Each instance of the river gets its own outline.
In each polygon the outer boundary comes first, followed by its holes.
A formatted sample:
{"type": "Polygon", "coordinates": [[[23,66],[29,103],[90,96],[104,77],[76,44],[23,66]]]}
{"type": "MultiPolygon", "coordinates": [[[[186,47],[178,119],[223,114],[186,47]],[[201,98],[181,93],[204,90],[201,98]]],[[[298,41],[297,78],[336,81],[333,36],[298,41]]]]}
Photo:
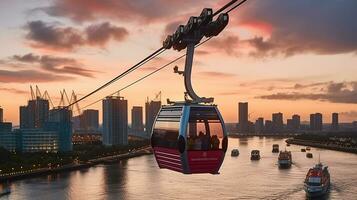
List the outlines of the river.
{"type": "Polygon", "coordinates": [[[303,182],[308,169],[317,162],[319,153],[323,163],[329,166],[332,186],[327,199],[357,199],[357,155],[353,154],[314,148],[310,148],[315,158],[311,159],[306,158],[305,153],[300,152],[301,146],[295,145],[286,148],[292,152],[293,166],[289,169],[278,169],[277,160],[278,155],[271,152],[272,144],[279,144],[281,150],[286,147],[284,139],[257,137],[250,138],[229,138],[229,147],[219,175],[204,174],[186,175],[158,168],[153,155],[149,155],[133,158],[109,165],[98,165],[88,169],[45,176],[16,181],[9,184],[13,193],[0,199],[11,199],[9,200],[26,199],[36,200],[81,199],[88,200],[99,199],[209,199],[305,199],[305,193],[303,189],[303,182]],[[250,151],[254,149],[260,149],[262,157],[260,161],[250,161],[250,151]],[[239,157],[230,157],[230,150],[237,147],[240,152],[239,157]]]}

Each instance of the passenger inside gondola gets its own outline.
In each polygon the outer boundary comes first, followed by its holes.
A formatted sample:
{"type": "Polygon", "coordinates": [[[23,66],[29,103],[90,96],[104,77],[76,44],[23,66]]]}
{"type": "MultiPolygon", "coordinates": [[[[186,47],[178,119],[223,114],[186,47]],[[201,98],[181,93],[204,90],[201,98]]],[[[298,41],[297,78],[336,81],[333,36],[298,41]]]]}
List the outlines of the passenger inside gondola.
{"type": "Polygon", "coordinates": [[[219,149],[220,141],[217,136],[218,135],[213,135],[211,138],[211,149],[214,150],[218,150],[219,149]]]}

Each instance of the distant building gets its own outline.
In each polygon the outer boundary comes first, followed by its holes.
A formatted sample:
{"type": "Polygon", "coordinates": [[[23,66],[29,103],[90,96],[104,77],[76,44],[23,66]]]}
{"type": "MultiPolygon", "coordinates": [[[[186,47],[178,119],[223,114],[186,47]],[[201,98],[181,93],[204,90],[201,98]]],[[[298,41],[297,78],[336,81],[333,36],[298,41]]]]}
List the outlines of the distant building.
{"type": "Polygon", "coordinates": [[[8,150],[8,151],[15,152],[18,148],[18,141],[15,133],[11,131],[0,131],[0,147],[2,147],[8,150]]]}
{"type": "Polygon", "coordinates": [[[101,144],[102,142],[102,134],[73,134],[72,139],[73,144],[101,144]]]}
{"type": "Polygon", "coordinates": [[[59,136],[58,132],[54,131],[47,131],[39,129],[25,129],[23,130],[19,130],[20,132],[19,134],[21,139],[20,142],[20,147],[19,151],[24,152],[53,152],[55,153],[59,151],[59,136]]]}
{"type": "Polygon", "coordinates": [[[29,128],[29,120],[28,107],[26,106],[20,106],[19,110],[20,122],[20,129],[29,128]]]}
{"type": "Polygon", "coordinates": [[[20,128],[31,128],[29,129],[38,128],[42,128],[45,122],[47,122],[49,113],[49,102],[48,100],[37,97],[37,98],[33,100],[29,100],[27,106],[21,106],[20,109],[20,128]]]}
{"type": "Polygon", "coordinates": [[[332,124],[331,129],[337,131],[339,128],[339,124],[338,113],[332,113],[332,124]]]}
{"type": "Polygon", "coordinates": [[[80,128],[81,130],[90,131],[98,131],[99,127],[99,112],[98,110],[90,109],[86,109],[88,110],[84,110],[80,116],[80,128]]]}
{"type": "Polygon", "coordinates": [[[283,115],[280,111],[279,113],[273,113],[272,115],[273,131],[277,133],[281,133],[282,132],[284,127],[283,119],[283,115]]]}
{"type": "Polygon", "coordinates": [[[317,131],[321,131],[322,129],[322,122],[323,124],[322,118],[322,114],[320,113],[316,113],[314,114],[310,114],[310,130],[317,131]]]}
{"type": "Polygon", "coordinates": [[[58,132],[54,131],[46,131],[42,129],[19,129],[14,131],[8,132],[0,132],[0,146],[10,151],[13,151],[26,153],[31,152],[29,153],[38,152],[48,152],[57,153],[59,150],[59,137],[58,132]]]}
{"type": "Polygon", "coordinates": [[[0,122],[0,132],[11,132],[12,130],[12,123],[10,122],[0,122]]]}
{"type": "Polygon", "coordinates": [[[150,137],[153,125],[154,122],[157,115],[161,108],[161,101],[147,101],[145,104],[145,128],[147,135],[147,137],[150,137]]]}
{"type": "Polygon", "coordinates": [[[12,134],[12,123],[8,122],[0,122],[0,147],[2,147],[10,151],[15,151],[16,149],[16,138],[14,134],[12,134]]]}
{"type": "Polygon", "coordinates": [[[131,128],[134,133],[140,133],[144,131],[143,118],[143,107],[139,106],[133,106],[131,110],[131,128]]]}
{"type": "Polygon", "coordinates": [[[248,116],[248,102],[239,102],[238,107],[238,131],[242,133],[247,133],[249,129],[248,116]]]}
{"type": "Polygon", "coordinates": [[[111,96],[103,100],[103,144],[108,146],[117,145],[128,145],[128,102],[123,97],[115,96],[111,96]]]}
{"type": "Polygon", "coordinates": [[[264,118],[261,117],[259,118],[255,121],[255,131],[258,135],[259,134],[263,133],[264,129],[264,118]]]}
{"type": "Polygon", "coordinates": [[[301,123],[300,116],[296,114],[295,113],[292,117],[292,128],[295,132],[296,131],[300,130],[301,123]]]}
{"type": "Polygon", "coordinates": [[[3,122],[3,110],[0,106],[0,123],[3,122]]]}
{"type": "Polygon", "coordinates": [[[57,133],[58,135],[58,150],[61,152],[65,152],[72,151],[73,148],[72,143],[72,132],[73,134],[72,125],[72,111],[67,108],[55,108],[51,110],[50,111],[49,118],[49,122],[45,124],[45,129],[43,130],[49,131],[53,131],[57,133]]]}
{"type": "Polygon", "coordinates": [[[266,133],[272,133],[273,131],[273,124],[271,120],[265,120],[264,131],[266,133]]]}
{"type": "Polygon", "coordinates": [[[287,131],[293,131],[293,120],[291,119],[287,119],[287,123],[286,127],[287,131]]]}

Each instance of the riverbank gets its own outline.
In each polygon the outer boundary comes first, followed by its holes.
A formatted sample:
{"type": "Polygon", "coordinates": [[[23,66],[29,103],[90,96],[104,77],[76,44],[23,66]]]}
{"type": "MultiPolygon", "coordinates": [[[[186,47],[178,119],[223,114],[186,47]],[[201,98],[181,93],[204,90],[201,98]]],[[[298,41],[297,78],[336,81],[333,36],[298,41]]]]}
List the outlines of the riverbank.
{"type": "Polygon", "coordinates": [[[291,138],[286,140],[286,143],[290,144],[294,144],[298,145],[315,147],[319,148],[332,150],[345,152],[357,154],[357,148],[355,147],[343,146],[345,145],[332,144],[331,142],[315,141],[291,138]]]}
{"type": "Polygon", "coordinates": [[[117,162],[121,160],[127,159],[144,155],[148,155],[153,153],[150,146],[146,146],[144,147],[135,149],[129,152],[121,154],[109,156],[102,157],[94,159],[91,159],[86,162],[83,163],[71,164],[64,165],[56,168],[41,168],[32,170],[22,171],[19,172],[0,175],[0,183],[10,181],[17,180],[34,177],[52,174],[77,170],[88,168],[99,164],[113,163],[117,162]]]}

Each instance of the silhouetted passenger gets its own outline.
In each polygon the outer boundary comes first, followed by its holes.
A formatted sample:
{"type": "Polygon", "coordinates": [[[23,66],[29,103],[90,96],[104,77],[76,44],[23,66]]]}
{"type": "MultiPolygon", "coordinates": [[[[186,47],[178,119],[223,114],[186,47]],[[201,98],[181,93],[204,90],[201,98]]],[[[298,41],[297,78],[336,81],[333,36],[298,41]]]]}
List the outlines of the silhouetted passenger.
{"type": "Polygon", "coordinates": [[[211,139],[211,148],[214,150],[218,150],[219,148],[220,141],[219,140],[217,136],[218,135],[213,135],[211,139]]]}
{"type": "Polygon", "coordinates": [[[193,136],[190,136],[188,139],[188,143],[187,141],[188,145],[188,150],[193,150],[195,145],[195,141],[193,136]]]}
{"type": "Polygon", "coordinates": [[[207,133],[201,138],[202,142],[202,150],[209,150],[210,146],[210,138],[208,133],[207,133]]]}
{"type": "Polygon", "coordinates": [[[197,150],[201,150],[201,148],[202,142],[200,137],[195,137],[195,142],[194,149],[197,150]]]}

